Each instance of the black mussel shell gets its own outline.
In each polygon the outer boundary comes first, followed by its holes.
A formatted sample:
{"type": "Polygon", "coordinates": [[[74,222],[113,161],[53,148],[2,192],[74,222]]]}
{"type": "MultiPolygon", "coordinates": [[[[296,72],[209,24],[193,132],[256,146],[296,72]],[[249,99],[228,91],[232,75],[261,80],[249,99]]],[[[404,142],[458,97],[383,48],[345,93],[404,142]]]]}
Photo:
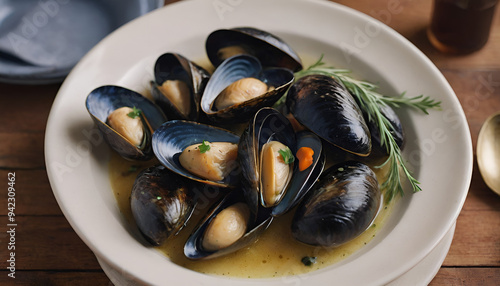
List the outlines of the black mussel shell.
{"type": "Polygon", "coordinates": [[[139,229],[148,242],[155,246],[161,245],[167,238],[178,233],[188,221],[195,207],[194,195],[190,192],[188,183],[181,177],[171,172],[163,166],[159,165],[148,168],[141,172],[136,179],[132,189],[130,201],[132,213],[139,229]]]}
{"type": "Polygon", "coordinates": [[[248,120],[262,107],[271,106],[282,97],[294,80],[294,75],[292,71],[287,69],[281,68],[263,69],[258,59],[252,56],[244,55],[238,55],[228,59],[221,64],[215,71],[208,82],[201,100],[201,108],[212,121],[239,122],[244,122],[248,120]],[[259,96],[249,100],[223,109],[217,110],[214,104],[215,100],[224,89],[232,83],[238,80],[249,77],[258,79],[270,86],[275,88],[259,96]]]}
{"type": "Polygon", "coordinates": [[[240,190],[234,190],[230,192],[209,211],[205,217],[198,225],[188,239],[184,247],[184,253],[187,258],[195,260],[216,258],[236,251],[249,245],[255,241],[269,226],[273,219],[266,210],[263,209],[256,214],[251,213],[249,221],[247,225],[247,232],[238,240],[226,248],[215,251],[209,251],[203,248],[202,242],[205,231],[213,219],[224,209],[238,202],[246,202],[240,190]]]}
{"type": "Polygon", "coordinates": [[[368,166],[359,162],[349,161],[331,167],[325,172],[299,205],[292,221],[292,233],[294,238],[306,244],[329,247],[340,245],[349,241],[356,237],[366,230],[373,221],[378,211],[381,201],[381,194],[375,174],[368,166]]]}
{"type": "Polygon", "coordinates": [[[164,123],[161,127],[157,129],[153,135],[152,144],[154,153],[160,162],[162,164],[170,170],[186,178],[206,184],[222,187],[233,187],[239,182],[239,169],[237,168],[221,181],[212,181],[202,178],[187,171],[179,162],[179,157],[183,150],[189,146],[195,144],[200,143],[204,140],[211,142],[230,142],[236,144],[239,142],[239,136],[227,130],[208,125],[189,121],[177,120],[173,120],[164,123]]]}
{"type": "Polygon", "coordinates": [[[209,35],[206,41],[206,50],[209,58],[213,65],[217,67],[224,59],[220,54],[220,50],[227,47],[236,46],[244,50],[243,52],[257,57],[265,67],[281,67],[289,69],[293,71],[298,71],[302,69],[302,65],[301,60],[297,53],[286,43],[281,39],[274,35],[262,30],[250,27],[236,27],[238,28],[216,30],[209,35]]]}
{"type": "Polygon", "coordinates": [[[163,113],[157,106],[137,92],[118,86],[107,85],[96,88],[87,96],[86,103],[86,107],[93,120],[103,135],[104,138],[111,148],[121,155],[124,158],[130,160],[148,160],[152,158],[153,154],[151,146],[151,134],[163,123],[168,120],[163,113]],[[146,142],[142,148],[138,148],[131,143],[107,124],[107,118],[110,113],[121,107],[135,107],[141,110],[141,117],[146,133],[146,142]]]}
{"type": "Polygon", "coordinates": [[[354,99],[341,83],[332,77],[321,75],[309,75],[301,78],[293,85],[288,92],[286,103],[290,111],[297,120],[300,123],[315,133],[324,140],[346,151],[362,156],[366,156],[370,154],[371,150],[371,142],[369,130],[362,113],[354,99]]]}
{"type": "Polygon", "coordinates": [[[165,53],[158,58],[155,64],[154,69],[155,80],[151,82],[152,88],[152,94],[157,105],[160,106],[169,119],[174,119],[197,120],[199,115],[200,103],[200,99],[210,75],[206,70],[179,54],[175,53],[165,53]],[[185,115],[165,96],[162,93],[158,88],[160,86],[167,80],[179,80],[185,83],[188,87],[190,91],[189,97],[184,99],[190,101],[190,110],[189,114],[185,115]]]}

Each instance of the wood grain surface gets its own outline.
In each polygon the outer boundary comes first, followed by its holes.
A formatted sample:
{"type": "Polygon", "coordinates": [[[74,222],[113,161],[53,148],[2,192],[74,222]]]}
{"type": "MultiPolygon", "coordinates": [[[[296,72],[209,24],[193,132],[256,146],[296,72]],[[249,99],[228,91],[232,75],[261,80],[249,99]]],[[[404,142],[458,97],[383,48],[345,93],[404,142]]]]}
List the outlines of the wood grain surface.
{"type": "MultiPolygon", "coordinates": [[[[8,234],[5,223],[0,224],[0,285],[112,285],[101,269],[90,249],[84,244],[70,226],[57,204],[48,181],[44,159],[44,132],[51,105],[60,84],[25,86],[0,83],[0,104],[2,111],[0,122],[0,176],[6,183],[7,173],[16,171],[16,219],[19,224],[16,234],[16,280],[8,278],[7,249],[8,234]]],[[[380,20],[400,33],[426,54],[441,71],[454,89],[467,117],[475,152],[478,134],[481,126],[488,116],[500,110],[500,14],[496,13],[489,42],[482,50],[469,55],[455,56],[443,54],[435,50],[428,41],[425,32],[429,22],[432,6],[432,0],[362,0],[354,1],[334,1],[353,8],[380,20]]],[[[489,190],[482,179],[475,161],[472,180],[465,204],[458,218],[453,242],[444,263],[430,285],[500,285],[500,197],[489,190]]],[[[7,191],[0,195],[0,221],[7,222],[7,191]]],[[[178,1],[166,1],[166,5],[178,1]]]]}

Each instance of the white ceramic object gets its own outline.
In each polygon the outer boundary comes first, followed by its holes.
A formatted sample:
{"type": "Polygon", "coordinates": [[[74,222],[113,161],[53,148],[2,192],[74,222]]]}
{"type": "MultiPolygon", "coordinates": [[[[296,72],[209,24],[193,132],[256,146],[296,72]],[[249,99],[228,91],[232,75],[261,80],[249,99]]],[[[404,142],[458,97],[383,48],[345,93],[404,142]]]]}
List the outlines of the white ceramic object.
{"type": "Polygon", "coordinates": [[[453,91],[439,70],[415,47],[403,37],[383,24],[361,13],[331,2],[316,0],[291,0],[213,1],[193,0],[175,3],[134,21],[108,36],[86,55],[69,75],[59,91],[51,111],[47,127],[45,146],[47,171],[56,198],[64,214],[76,232],[104,265],[128,280],[141,283],[179,285],[255,285],[256,281],[263,285],[279,285],[293,283],[297,285],[323,285],[335,281],[337,285],[385,285],[406,273],[431,253],[453,226],[465,200],[472,172],[472,146],[469,129],[462,109],[453,91]],[[96,87],[107,84],[116,84],[142,92],[148,90],[149,82],[153,77],[153,65],[157,57],[166,52],[178,52],[195,61],[206,61],[204,42],[209,33],[220,28],[229,28],[237,26],[252,26],[274,33],[290,44],[306,62],[312,62],[324,53],[326,62],[355,71],[357,76],[379,84],[383,93],[397,95],[407,91],[407,96],[428,95],[442,102],[442,111],[431,110],[428,116],[414,110],[404,109],[397,111],[406,129],[407,141],[403,156],[421,184],[422,192],[413,195],[406,184],[406,193],[385,225],[368,245],[341,262],[306,275],[271,279],[246,279],[209,276],[189,270],[174,264],[156,250],[147,248],[135,239],[139,236],[121,215],[111,190],[108,173],[109,150],[95,128],[85,108],[85,97],[96,87]]]}

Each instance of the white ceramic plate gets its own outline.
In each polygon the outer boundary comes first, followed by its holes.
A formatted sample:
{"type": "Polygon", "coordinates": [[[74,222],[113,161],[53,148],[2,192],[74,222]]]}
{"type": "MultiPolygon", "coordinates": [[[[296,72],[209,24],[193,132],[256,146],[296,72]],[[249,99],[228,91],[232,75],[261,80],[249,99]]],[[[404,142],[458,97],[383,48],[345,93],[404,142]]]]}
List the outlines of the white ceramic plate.
{"type": "Polygon", "coordinates": [[[416,48],[400,35],[383,24],[354,10],[326,1],[275,0],[229,1],[222,0],[214,1],[192,0],[170,5],[124,26],[106,38],[85,56],[69,75],[62,86],[51,110],[46,133],[46,163],[50,181],[59,205],[73,228],[99,259],[130,280],[155,284],[188,285],[253,285],[257,281],[265,286],[295,283],[313,285],[329,284],[333,281],[339,285],[381,285],[389,283],[415,266],[436,247],[456,220],[466,197],[472,170],[472,145],[466,119],[454,92],[436,67],[416,48]],[[379,83],[382,92],[396,95],[406,91],[409,96],[424,94],[441,101],[443,110],[424,115],[418,111],[403,109],[398,112],[407,132],[407,143],[403,154],[414,174],[421,182],[422,192],[415,194],[408,191],[386,224],[369,244],[340,263],[306,275],[273,279],[242,279],[208,276],[185,269],[172,263],[157,251],[146,248],[135,239],[133,231],[121,215],[112,193],[107,173],[109,150],[97,132],[85,108],[85,98],[93,88],[107,84],[117,84],[139,91],[147,91],[155,59],[164,52],[178,52],[195,61],[205,59],[204,41],[209,33],[219,28],[229,28],[237,26],[253,26],[273,33],[284,39],[307,61],[316,60],[320,54],[325,54],[325,61],[338,67],[351,69],[361,78],[379,83]]]}

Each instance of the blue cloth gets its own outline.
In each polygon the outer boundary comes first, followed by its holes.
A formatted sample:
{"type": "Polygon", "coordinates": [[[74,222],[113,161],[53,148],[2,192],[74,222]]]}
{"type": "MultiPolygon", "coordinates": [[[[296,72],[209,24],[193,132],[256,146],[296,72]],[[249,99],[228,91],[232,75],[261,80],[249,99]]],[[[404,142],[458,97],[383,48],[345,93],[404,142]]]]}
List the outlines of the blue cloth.
{"type": "Polygon", "coordinates": [[[109,33],[134,18],[146,13],[163,5],[163,1],[153,0],[0,0],[0,81],[27,83],[57,82],[62,80],[76,63],[96,44],[109,33]]]}

